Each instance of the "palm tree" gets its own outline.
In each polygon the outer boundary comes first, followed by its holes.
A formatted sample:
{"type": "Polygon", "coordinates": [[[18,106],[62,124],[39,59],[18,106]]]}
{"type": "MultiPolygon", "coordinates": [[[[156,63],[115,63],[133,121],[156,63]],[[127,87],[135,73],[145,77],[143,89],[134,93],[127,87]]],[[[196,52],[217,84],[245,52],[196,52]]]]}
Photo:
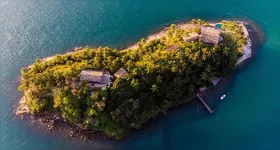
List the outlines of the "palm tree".
{"type": "Polygon", "coordinates": [[[154,93],[158,91],[158,86],[155,84],[153,84],[151,88],[152,92],[154,93]]]}
{"type": "Polygon", "coordinates": [[[201,75],[201,79],[206,81],[207,79],[208,81],[208,74],[205,72],[204,71],[201,75]]]}

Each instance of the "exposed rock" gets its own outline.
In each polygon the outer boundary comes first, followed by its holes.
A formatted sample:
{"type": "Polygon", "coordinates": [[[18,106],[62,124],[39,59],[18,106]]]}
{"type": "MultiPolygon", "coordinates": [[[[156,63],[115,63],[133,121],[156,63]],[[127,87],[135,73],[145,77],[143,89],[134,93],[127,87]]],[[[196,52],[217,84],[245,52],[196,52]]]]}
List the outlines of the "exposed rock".
{"type": "Polygon", "coordinates": [[[26,97],[24,95],[20,100],[20,102],[18,103],[22,104],[26,104],[26,97]]]}
{"type": "Polygon", "coordinates": [[[48,125],[48,130],[51,130],[55,127],[51,124],[48,125]]]}
{"type": "Polygon", "coordinates": [[[78,51],[83,49],[83,47],[77,47],[73,50],[76,51],[78,51]]]}
{"type": "Polygon", "coordinates": [[[72,137],[73,137],[74,132],[71,130],[69,132],[69,136],[72,137]]]}
{"type": "Polygon", "coordinates": [[[60,120],[60,116],[59,118],[58,116],[53,119],[56,121],[60,120]]]}
{"type": "Polygon", "coordinates": [[[28,106],[26,104],[26,97],[24,96],[20,99],[19,106],[16,110],[15,112],[16,114],[17,115],[30,114],[30,110],[28,106]]]}

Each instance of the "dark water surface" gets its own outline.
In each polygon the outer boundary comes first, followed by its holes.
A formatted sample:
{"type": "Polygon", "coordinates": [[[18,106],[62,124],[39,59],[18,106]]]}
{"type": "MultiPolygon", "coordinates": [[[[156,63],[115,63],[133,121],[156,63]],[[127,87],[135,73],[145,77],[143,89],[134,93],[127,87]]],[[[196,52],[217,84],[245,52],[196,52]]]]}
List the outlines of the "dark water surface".
{"type": "Polygon", "coordinates": [[[6,150],[55,149],[80,148],[85,146],[56,136],[52,136],[31,125],[26,121],[22,121],[13,115],[13,105],[21,95],[17,90],[21,67],[29,65],[38,57],[44,57],[65,52],[74,47],[87,45],[91,46],[108,45],[115,48],[119,48],[131,44],[153,32],[163,26],[179,21],[188,20],[194,18],[201,18],[207,20],[228,19],[250,19],[257,23],[263,30],[265,34],[264,44],[257,54],[255,58],[239,69],[231,76],[228,83],[207,98],[215,112],[210,116],[197,100],[190,107],[183,106],[168,113],[145,127],[122,142],[110,144],[98,142],[90,148],[95,149],[114,147],[120,147],[124,149],[143,150],[157,149],[168,150],[179,149],[198,150],[280,150],[280,100],[279,96],[280,88],[280,16],[280,1],[276,0],[202,0],[198,1],[190,0],[90,0],[77,1],[47,0],[38,1],[16,0],[6,1],[0,0],[0,126],[0,149],[6,150]],[[224,93],[228,94],[224,101],[211,103],[224,93]]]}

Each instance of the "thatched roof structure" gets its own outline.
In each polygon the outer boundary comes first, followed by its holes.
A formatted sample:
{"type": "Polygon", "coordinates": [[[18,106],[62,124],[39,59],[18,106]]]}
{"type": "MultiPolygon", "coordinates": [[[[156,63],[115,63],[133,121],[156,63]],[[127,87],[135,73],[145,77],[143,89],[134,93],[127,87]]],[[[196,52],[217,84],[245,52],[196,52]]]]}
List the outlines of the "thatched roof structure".
{"type": "Polygon", "coordinates": [[[87,81],[100,84],[108,84],[110,81],[110,73],[106,70],[82,70],[80,74],[80,80],[83,81],[87,81]]]}
{"type": "Polygon", "coordinates": [[[194,41],[199,39],[200,35],[199,34],[195,32],[192,32],[187,35],[189,36],[183,36],[183,40],[186,42],[189,42],[194,41]]]}
{"type": "Polygon", "coordinates": [[[222,41],[221,32],[220,30],[215,28],[216,27],[205,26],[201,26],[201,39],[204,43],[217,44],[222,41]]]}
{"type": "Polygon", "coordinates": [[[116,72],[114,73],[114,77],[118,78],[123,76],[129,73],[123,68],[121,68],[116,72]]]}
{"type": "Polygon", "coordinates": [[[180,46],[176,44],[171,44],[173,45],[170,45],[167,49],[168,52],[180,50],[179,49],[180,46]]]}
{"type": "Polygon", "coordinates": [[[212,77],[210,80],[213,85],[216,86],[220,80],[220,78],[216,77],[212,77]]]}

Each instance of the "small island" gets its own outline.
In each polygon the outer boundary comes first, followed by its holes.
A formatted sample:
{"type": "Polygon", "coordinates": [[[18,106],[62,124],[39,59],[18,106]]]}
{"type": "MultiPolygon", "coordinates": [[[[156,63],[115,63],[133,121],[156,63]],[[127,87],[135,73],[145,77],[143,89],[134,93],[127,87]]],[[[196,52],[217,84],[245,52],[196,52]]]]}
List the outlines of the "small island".
{"type": "Polygon", "coordinates": [[[236,21],[222,21],[218,23],[210,23],[198,19],[186,23],[174,24],[157,33],[139,41],[137,44],[131,46],[124,50],[112,49],[108,47],[100,47],[95,49],[87,47],[83,48],[79,48],[73,52],[42,59],[37,59],[35,63],[27,68],[23,68],[21,72],[21,84],[18,89],[24,93],[17,111],[17,115],[29,114],[33,116],[40,116],[45,121],[51,118],[52,125],[48,127],[51,128],[58,122],[67,122],[76,126],[82,130],[90,130],[102,132],[107,137],[118,139],[122,139],[129,129],[140,128],[142,124],[154,118],[160,114],[166,114],[170,108],[185,103],[191,102],[199,91],[201,89],[214,86],[220,79],[231,74],[237,66],[245,60],[251,57],[251,43],[247,29],[244,22],[236,21]]]}

